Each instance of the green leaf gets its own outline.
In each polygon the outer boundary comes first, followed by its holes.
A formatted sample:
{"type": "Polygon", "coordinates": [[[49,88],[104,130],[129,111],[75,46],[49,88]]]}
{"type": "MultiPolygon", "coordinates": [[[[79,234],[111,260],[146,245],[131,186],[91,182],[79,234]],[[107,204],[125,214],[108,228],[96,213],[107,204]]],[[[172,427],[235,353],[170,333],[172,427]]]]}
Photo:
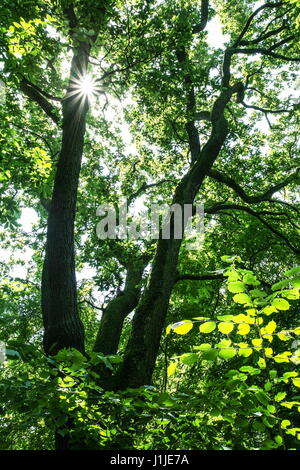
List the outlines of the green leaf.
{"type": "Polygon", "coordinates": [[[230,347],[232,343],[233,342],[229,339],[223,339],[223,340],[219,342],[216,346],[221,349],[230,347]]]}
{"type": "Polygon", "coordinates": [[[274,361],[278,363],[289,363],[289,356],[290,356],[293,354],[289,352],[284,352],[280,354],[278,354],[274,357],[274,361]]]}
{"type": "Polygon", "coordinates": [[[236,294],[233,298],[234,302],[242,304],[250,303],[251,301],[251,299],[247,294],[243,293],[238,293],[240,294],[236,294]]]}
{"type": "Polygon", "coordinates": [[[221,321],[231,321],[233,319],[233,315],[220,315],[216,317],[218,318],[217,319],[221,321]]]}
{"type": "Polygon", "coordinates": [[[159,396],[157,401],[160,405],[170,407],[174,406],[175,402],[167,392],[164,392],[159,396]]]}
{"type": "Polygon", "coordinates": [[[240,349],[238,351],[238,355],[244,357],[248,357],[253,353],[253,349],[248,347],[248,344],[246,343],[239,343],[239,347],[240,349]]]}
{"type": "Polygon", "coordinates": [[[275,298],[274,300],[273,298],[272,305],[275,307],[279,310],[288,310],[290,307],[290,305],[288,301],[284,299],[280,298],[275,298]]]}
{"type": "Polygon", "coordinates": [[[292,379],[292,381],[293,385],[300,388],[300,378],[294,378],[296,379],[292,379]]]}
{"type": "Polygon", "coordinates": [[[238,325],[238,329],[237,333],[241,335],[247,335],[250,331],[250,325],[248,324],[240,324],[238,325]]]}
{"type": "Polygon", "coordinates": [[[246,372],[250,374],[251,375],[257,375],[261,373],[260,369],[252,367],[253,366],[242,366],[239,370],[242,372],[246,372]]]}
{"type": "Polygon", "coordinates": [[[264,327],[265,331],[267,334],[271,334],[275,331],[277,326],[276,322],[272,320],[273,321],[271,321],[264,327]]]}
{"type": "Polygon", "coordinates": [[[218,350],[213,348],[212,349],[205,351],[202,354],[202,359],[209,361],[213,361],[217,358],[218,354],[218,350]]]}
{"type": "Polygon", "coordinates": [[[236,354],[236,350],[233,348],[224,348],[226,349],[221,349],[218,354],[220,358],[228,360],[229,359],[233,358],[236,354]]]}
{"type": "Polygon", "coordinates": [[[235,260],[236,256],[228,255],[223,255],[221,258],[221,260],[227,263],[231,263],[235,260]]]}
{"type": "Polygon", "coordinates": [[[267,315],[271,315],[273,313],[279,311],[273,306],[268,306],[264,307],[262,311],[267,315]]]}
{"type": "Polygon", "coordinates": [[[211,349],[211,344],[207,343],[202,343],[201,345],[193,347],[195,348],[193,349],[196,349],[202,351],[206,351],[211,349]]]}
{"type": "Polygon", "coordinates": [[[234,281],[236,282],[229,282],[228,286],[228,290],[233,293],[237,293],[244,292],[244,291],[246,288],[245,284],[244,283],[239,281],[234,281]]]}
{"type": "Polygon", "coordinates": [[[168,377],[173,375],[174,374],[176,370],[177,364],[176,362],[172,362],[168,367],[167,369],[167,373],[168,377]]]}
{"type": "Polygon", "coordinates": [[[218,329],[221,333],[228,334],[232,331],[234,326],[233,323],[229,322],[222,322],[218,324],[218,329]]]}
{"type": "Polygon", "coordinates": [[[272,290],[274,291],[279,290],[285,287],[289,284],[290,281],[285,279],[285,280],[280,281],[276,283],[272,286],[272,290]]]}
{"type": "Polygon", "coordinates": [[[291,280],[291,284],[295,287],[299,288],[300,286],[300,277],[296,277],[298,278],[295,278],[291,280]]]}
{"type": "Polygon", "coordinates": [[[287,277],[291,277],[297,275],[299,272],[300,274],[300,266],[297,266],[293,268],[292,269],[285,272],[284,273],[285,276],[287,277]]]}
{"type": "Polygon", "coordinates": [[[283,420],[281,423],[281,427],[282,429],[286,429],[287,427],[291,425],[291,422],[288,420],[283,420]]]}
{"type": "Polygon", "coordinates": [[[193,327],[193,322],[189,320],[184,320],[182,321],[171,325],[172,330],[176,333],[182,335],[187,334],[193,327]]]}
{"type": "Polygon", "coordinates": [[[246,284],[253,285],[257,285],[260,283],[257,280],[256,275],[255,277],[252,273],[248,273],[243,276],[243,282],[246,284]]]}
{"type": "Polygon", "coordinates": [[[264,406],[268,406],[269,402],[269,398],[267,394],[260,390],[256,392],[255,395],[258,401],[264,405],[264,406]]]}
{"type": "Polygon", "coordinates": [[[230,282],[232,281],[236,281],[240,279],[240,275],[237,271],[233,270],[230,270],[226,272],[225,271],[224,276],[228,277],[228,281],[230,282]]]}
{"type": "Polygon", "coordinates": [[[207,322],[206,322],[201,325],[200,325],[199,329],[201,333],[209,333],[215,330],[216,326],[216,323],[213,321],[209,321],[207,322]]]}
{"type": "Polygon", "coordinates": [[[179,358],[181,362],[187,365],[192,365],[199,360],[199,358],[197,354],[193,353],[186,353],[182,355],[179,358]]]}
{"type": "Polygon", "coordinates": [[[258,362],[257,360],[257,364],[260,368],[264,369],[262,368],[266,368],[266,362],[264,358],[259,358],[258,362]]]}
{"type": "Polygon", "coordinates": [[[278,402],[282,401],[286,396],[288,394],[285,392],[279,392],[275,395],[274,400],[278,402]]]}

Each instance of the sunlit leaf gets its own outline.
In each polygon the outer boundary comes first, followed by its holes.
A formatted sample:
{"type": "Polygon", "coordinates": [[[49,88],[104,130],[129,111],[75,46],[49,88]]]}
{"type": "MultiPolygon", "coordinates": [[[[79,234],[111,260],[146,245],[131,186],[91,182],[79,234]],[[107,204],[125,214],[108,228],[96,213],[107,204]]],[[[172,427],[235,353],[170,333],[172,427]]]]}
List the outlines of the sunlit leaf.
{"type": "Polygon", "coordinates": [[[239,281],[234,281],[236,282],[229,282],[228,286],[228,290],[233,293],[239,293],[244,291],[246,287],[244,283],[239,281]]]}
{"type": "Polygon", "coordinates": [[[234,326],[233,323],[229,322],[220,322],[218,325],[218,329],[221,333],[228,334],[232,331],[234,326]]]}
{"type": "Polygon", "coordinates": [[[172,362],[168,367],[167,370],[167,374],[168,376],[172,376],[175,372],[176,370],[177,364],[176,362],[172,362]]]}
{"type": "Polygon", "coordinates": [[[274,300],[273,298],[272,305],[275,307],[279,310],[288,310],[290,307],[290,305],[288,301],[284,299],[280,298],[275,298],[274,300]]]}
{"type": "Polygon", "coordinates": [[[250,326],[247,324],[239,324],[238,327],[238,334],[242,335],[246,335],[248,334],[250,330],[250,326]]]}
{"type": "Polygon", "coordinates": [[[206,322],[201,325],[200,325],[199,329],[201,333],[209,333],[215,330],[216,326],[216,323],[213,321],[208,321],[210,322],[206,322]]]}
{"type": "Polygon", "coordinates": [[[251,301],[251,299],[247,294],[243,293],[238,293],[240,294],[236,294],[233,298],[234,302],[242,304],[250,303],[251,301]]]}
{"type": "Polygon", "coordinates": [[[187,334],[193,327],[193,322],[189,320],[183,320],[183,321],[173,324],[171,327],[174,332],[181,335],[187,334]]]}
{"type": "Polygon", "coordinates": [[[220,358],[225,359],[229,359],[233,358],[236,354],[236,350],[233,348],[224,348],[226,349],[221,349],[218,354],[220,358]]]}

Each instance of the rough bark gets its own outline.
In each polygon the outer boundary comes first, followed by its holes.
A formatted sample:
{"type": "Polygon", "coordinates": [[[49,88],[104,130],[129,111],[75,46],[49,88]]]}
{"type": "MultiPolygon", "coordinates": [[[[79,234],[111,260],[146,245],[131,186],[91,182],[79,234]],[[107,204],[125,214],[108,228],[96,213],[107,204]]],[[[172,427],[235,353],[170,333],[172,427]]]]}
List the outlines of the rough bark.
{"type": "Polygon", "coordinates": [[[99,352],[105,355],[116,354],[118,349],[121,333],[125,318],[132,312],[139,302],[141,291],[141,282],[145,265],[128,266],[126,277],[124,290],[116,295],[108,304],[103,313],[100,324],[94,347],[94,352],[99,352]]]}
{"type": "Polygon", "coordinates": [[[46,354],[54,354],[62,348],[73,347],[81,351],[84,351],[84,329],[77,310],[76,281],[75,274],[74,245],[74,224],[78,183],[82,157],[86,115],[88,108],[88,101],[86,97],[74,93],[74,81],[79,75],[84,75],[86,71],[90,46],[85,43],[81,43],[72,61],[69,86],[67,93],[63,101],[63,128],[62,145],[58,163],[48,221],[46,252],[43,269],[42,282],[42,308],[45,331],[44,336],[44,347],[46,354]]]}
{"type": "MultiPolygon", "coordinates": [[[[117,389],[124,389],[128,387],[138,387],[150,383],[155,364],[162,332],[173,286],[176,281],[177,266],[180,247],[182,240],[173,238],[172,233],[172,215],[171,217],[171,235],[169,240],[162,239],[158,241],[157,250],[154,259],[148,285],[145,290],[132,322],[132,332],[127,345],[123,362],[116,374],[114,386],[117,389]]],[[[224,114],[225,107],[234,93],[238,93],[242,85],[239,83],[233,86],[228,85],[215,102],[211,115],[212,129],[211,134],[206,144],[200,152],[198,145],[193,146],[193,139],[190,140],[190,148],[194,164],[178,185],[173,200],[173,204],[193,204],[195,197],[208,173],[216,159],[225,141],[228,131],[228,124],[224,114]]]]}

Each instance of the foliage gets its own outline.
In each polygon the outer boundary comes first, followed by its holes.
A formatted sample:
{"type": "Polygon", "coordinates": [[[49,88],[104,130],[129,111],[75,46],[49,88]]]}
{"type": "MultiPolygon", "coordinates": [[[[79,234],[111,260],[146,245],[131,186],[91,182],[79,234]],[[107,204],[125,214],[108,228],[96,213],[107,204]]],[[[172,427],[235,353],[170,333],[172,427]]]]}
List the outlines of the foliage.
{"type": "Polygon", "coordinates": [[[0,367],[0,449],[55,449],[61,439],[73,449],[299,449],[300,424],[299,361],[299,251],[299,0],[276,2],[201,0],[55,0],[1,0],[0,17],[0,341],[5,343],[7,360],[0,367]],[[131,239],[97,239],[97,206],[107,202],[116,208],[123,197],[129,201],[129,221],[137,220],[141,205],[146,212],[152,204],[204,204],[204,242],[198,250],[188,250],[186,241],[131,239]],[[74,78],[82,72],[94,80],[94,96],[76,97],[68,111],[74,78]],[[55,357],[45,346],[45,333],[52,329],[55,341],[64,338],[55,357]],[[44,268],[51,257],[54,266],[51,283],[44,268]],[[65,269],[70,279],[57,267],[67,251],[65,269]],[[82,340],[79,349],[73,349],[76,335],[82,340]],[[117,384],[118,373],[126,371],[117,384]]]}
{"type": "Polygon", "coordinates": [[[294,321],[289,329],[280,330],[281,317],[291,308],[288,300],[293,301],[299,299],[299,279],[300,267],[295,267],[285,273],[285,279],[271,286],[273,293],[268,294],[260,288],[260,283],[252,271],[238,268],[240,257],[223,257],[224,261],[232,263],[224,274],[227,278],[227,287],[230,293],[235,293],[232,301],[242,306],[246,313],[218,315],[216,321],[207,321],[199,316],[190,321],[183,321],[167,327],[167,335],[172,331],[178,334],[186,334],[199,322],[201,336],[214,332],[211,343],[203,343],[193,346],[193,352],[182,354],[174,357],[168,368],[168,377],[176,375],[176,366],[182,364],[191,366],[198,361],[205,362],[230,360],[235,368],[230,368],[219,381],[208,382],[205,387],[207,395],[213,403],[210,412],[211,416],[216,416],[216,421],[228,421],[232,427],[230,438],[225,447],[234,448],[238,444],[242,448],[256,448],[264,449],[288,448],[299,449],[300,431],[299,423],[300,401],[299,391],[300,381],[298,370],[300,353],[298,337],[300,333],[299,322],[294,321]],[[236,444],[234,435],[240,432],[246,442],[241,439],[236,444]],[[226,335],[222,340],[220,333],[226,335]]]}

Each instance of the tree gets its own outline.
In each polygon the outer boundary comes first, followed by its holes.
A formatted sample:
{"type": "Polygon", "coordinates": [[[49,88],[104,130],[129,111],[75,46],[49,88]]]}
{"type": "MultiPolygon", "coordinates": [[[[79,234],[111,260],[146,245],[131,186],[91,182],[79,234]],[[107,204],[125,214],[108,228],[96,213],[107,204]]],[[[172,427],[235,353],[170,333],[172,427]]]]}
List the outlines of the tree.
{"type": "Polygon", "coordinates": [[[168,315],[176,317],[182,299],[193,298],[200,282],[204,282],[204,293],[198,297],[205,310],[213,302],[217,310],[224,273],[219,269],[221,255],[237,253],[267,286],[276,281],[282,271],[294,265],[299,258],[296,187],[299,183],[299,160],[297,154],[299,110],[294,83],[300,58],[298,52],[297,5],[285,2],[268,2],[255,8],[253,2],[163,1],[108,1],[95,3],[87,1],[27,2],[26,9],[18,2],[13,9],[4,1],[1,30],[2,79],[6,88],[6,103],[1,109],[4,118],[2,171],[3,193],[2,221],[13,226],[18,216],[17,201],[39,212],[41,225],[47,224],[46,242],[41,234],[33,240],[36,259],[34,283],[40,276],[45,355],[53,356],[65,348],[74,348],[88,356],[92,350],[108,356],[122,350],[123,360],[113,375],[101,369],[101,386],[114,391],[151,384],[168,315]],[[122,195],[132,206],[142,195],[148,206],[154,201],[182,207],[204,202],[206,233],[203,250],[193,253],[187,249],[186,241],[174,235],[174,212],[169,215],[170,238],[154,240],[98,240],[95,231],[95,210],[101,202],[116,205],[122,195]],[[75,240],[77,236],[77,268],[84,261],[100,270],[101,276],[94,275],[94,285],[76,286],[75,240]],[[212,19],[219,17],[226,38],[218,49],[210,44],[208,33],[212,19]],[[96,333],[95,284],[109,295],[96,333]],[[131,102],[125,109],[123,120],[111,119],[104,113],[129,96],[131,102]],[[119,128],[125,121],[137,148],[128,151],[119,128]],[[42,270],[39,252],[44,240],[46,244],[42,270]],[[133,312],[131,331],[127,331],[126,317],[133,312]],[[67,77],[63,78],[63,63],[70,65],[67,77]],[[88,73],[93,75],[89,91],[86,87],[88,73]],[[82,237],[84,227],[91,232],[89,239],[82,237]],[[78,308],[85,319],[87,335],[78,308]],[[91,94],[98,95],[98,102],[93,102],[91,94]]]}

